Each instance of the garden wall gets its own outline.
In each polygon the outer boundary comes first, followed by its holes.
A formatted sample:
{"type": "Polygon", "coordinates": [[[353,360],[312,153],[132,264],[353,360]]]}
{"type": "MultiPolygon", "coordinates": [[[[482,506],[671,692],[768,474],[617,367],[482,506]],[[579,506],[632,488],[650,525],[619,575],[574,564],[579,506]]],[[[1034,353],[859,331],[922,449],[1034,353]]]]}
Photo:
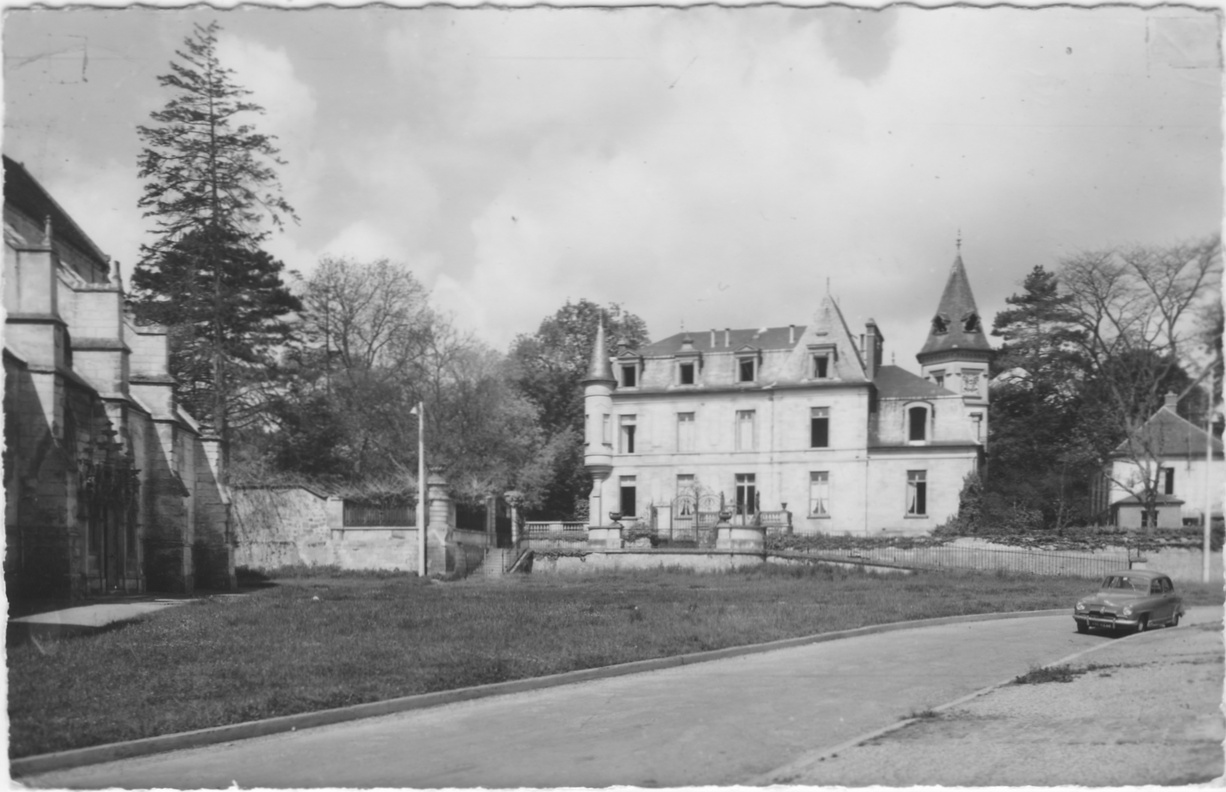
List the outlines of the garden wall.
{"type": "Polygon", "coordinates": [[[766,560],[762,552],[694,550],[676,550],[670,551],[621,549],[577,554],[573,549],[563,554],[551,553],[547,550],[535,550],[532,562],[532,573],[577,573],[683,567],[700,571],[722,571],[745,566],[758,566],[766,560]]]}
{"type": "Polygon", "coordinates": [[[413,527],[343,527],[343,501],[303,487],[288,487],[235,488],[233,492],[233,516],[235,531],[235,566],[258,570],[268,570],[286,566],[308,566],[331,565],[354,570],[416,570],[418,554],[417,530],[413,527]]]}

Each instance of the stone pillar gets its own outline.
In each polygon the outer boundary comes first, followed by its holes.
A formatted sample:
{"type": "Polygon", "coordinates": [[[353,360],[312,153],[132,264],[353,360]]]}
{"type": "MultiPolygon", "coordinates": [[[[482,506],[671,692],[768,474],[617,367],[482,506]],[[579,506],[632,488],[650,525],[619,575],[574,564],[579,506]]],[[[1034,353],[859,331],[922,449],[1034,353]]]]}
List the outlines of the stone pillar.
{"type": "Polygon", "coordinates": [[[439,468],[432,468],[427,480],[427,573],[439,575],[454,571],[455,565],[455,555],[454,538],[452,533],[455,523],[454,505],[447,490],[447,483],[439,468]]]}
{"type": "Polygon", "coordinates": [[[621,514],[612,511],[609,515],[610,523],[603,525],[591,524],[592,517],[589,518],[588,537],[588,546],[592,548],[619,549],[623,547],[622,531],[624,527],[620,524],[621,514]]]}
{"type": "Polygon", "coordinates": [[[513,545],[517,546],[521,537],[519,514],[519,508],[523,502],[523,496],[521,492],[513,490],[504,493],[504,499],[507,503],[510,509],[510,513],[512,540],[513,545]]]}

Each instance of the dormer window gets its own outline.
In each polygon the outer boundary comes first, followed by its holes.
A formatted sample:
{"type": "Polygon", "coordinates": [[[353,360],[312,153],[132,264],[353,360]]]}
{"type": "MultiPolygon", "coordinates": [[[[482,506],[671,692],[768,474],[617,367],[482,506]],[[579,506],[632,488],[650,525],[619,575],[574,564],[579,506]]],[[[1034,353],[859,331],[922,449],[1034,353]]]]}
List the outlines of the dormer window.
{"type": "Polygon", "coordinates": [[[833,344],[821,344],[809,346],[810,357],[809,376],[813,379],[828,379],[834,377],[834,363],[837,358],[837,347],[833,344]]]}
{"type": "Polygon", "coordinates": [[[928,430],[929,410],[927,406],[920,405],[907,408],[907,419],[908,427],[907,436],[909,442],[925,442],[928,438],[928,430]]]}
{"type": "Polygon", "coordinates": [[[742,357],[737,359],[737,381],[743,383],[750,383],[755,381],[756,377],[756,361],[754,357],[742,357]]]}
{"type": "Polygon", "coordinates": [[[695,370],[696,366],[694,362],[689,361],[678,363],[677,372],[677,381],[679,385],[691,385],[695,384],[695,370]]]}
{"type": "Polygon", "coordinates": [[[943,335],[948,333],[950,321],[948,317],[942,314],[937,314],[932,321],[932,333],[936,335],[943,335]]]}
{"type": "Polygon", "coordinates": [[[622,377],[621,386],[627,388],[632,388],[637,387],[637,364],[621,365],[622,377]]]}
{"type": "Polygon", "coordinates": [[[962,322],[964,332],[971,333],[977,333],[981,331],[980,321],[978,315],[974,312],[970,312],[963,317],[962,322]]]}

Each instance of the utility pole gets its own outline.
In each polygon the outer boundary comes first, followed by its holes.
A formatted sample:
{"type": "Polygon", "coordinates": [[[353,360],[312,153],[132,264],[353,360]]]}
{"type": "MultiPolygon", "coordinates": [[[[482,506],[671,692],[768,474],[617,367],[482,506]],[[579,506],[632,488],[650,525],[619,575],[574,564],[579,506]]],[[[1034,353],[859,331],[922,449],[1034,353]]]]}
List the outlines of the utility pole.
{"type": "Polygon", "coordinates": [[[1210,567],[1212,512],[1214,481],[1211,473],[1213,462],[1213,415],[1215,406],[1213,397],[1214,389],[1214,373],[1211,366],[1209,374],[1208,391],[1209,408],[1206,415],[1206,452],[1205,483],[1203,521],[1203,556],[1202,583],[1208,583],[1210,578],[1210,567]]]}
{"type": "Polygon", "coordinates": [[[415,513],[418,536],[418,575],[424,579],[427,573],[426,554],[426,524],[425,495],[426,491],[425,472],[424,431],[424,402],[419,401],[417,405],[411,410],[411,414],[416,414],[419,420],[418,445],[418,495],[415,513]]]}

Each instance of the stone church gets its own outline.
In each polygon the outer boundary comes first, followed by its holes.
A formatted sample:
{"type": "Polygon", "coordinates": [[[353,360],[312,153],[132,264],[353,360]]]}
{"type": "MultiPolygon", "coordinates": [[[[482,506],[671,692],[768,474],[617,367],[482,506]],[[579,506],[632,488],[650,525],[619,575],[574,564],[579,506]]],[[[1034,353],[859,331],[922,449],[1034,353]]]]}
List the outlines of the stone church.
{"type": "Polygon", "coordinates": [[[785,514],[794,533],[919,536],[956,514],[964,477],[984,464],[989,412],[988,369],[991,353],[959,249],[936,309],[926,340],[917,355],[921,376],[884,362],[884,335],[872,319],[857,336],[850,330],[836,301],[825,296],[808,325],[684,332],[634,350],[609,354],[603,326],[598,330],[585,387],[585,463],[594,480],[588,509],[593,525],[605,522],[612,511],[623,521],[651,522],[662,535],[692,527],[699,513],[725,509],[741,522],[785,514]]]}
{"type": "Polygon", "coordinates": [[[138,326],[126,309],[122,284],[110,261],[22,165],[4,157],[4,395],[5,581],[9,598],[78,597],[151,590],[192,591],[195,587],[232,588],[235,582],[228,502],[220,481],[218,443],[175,403],[165,328],[138,326]]]}

